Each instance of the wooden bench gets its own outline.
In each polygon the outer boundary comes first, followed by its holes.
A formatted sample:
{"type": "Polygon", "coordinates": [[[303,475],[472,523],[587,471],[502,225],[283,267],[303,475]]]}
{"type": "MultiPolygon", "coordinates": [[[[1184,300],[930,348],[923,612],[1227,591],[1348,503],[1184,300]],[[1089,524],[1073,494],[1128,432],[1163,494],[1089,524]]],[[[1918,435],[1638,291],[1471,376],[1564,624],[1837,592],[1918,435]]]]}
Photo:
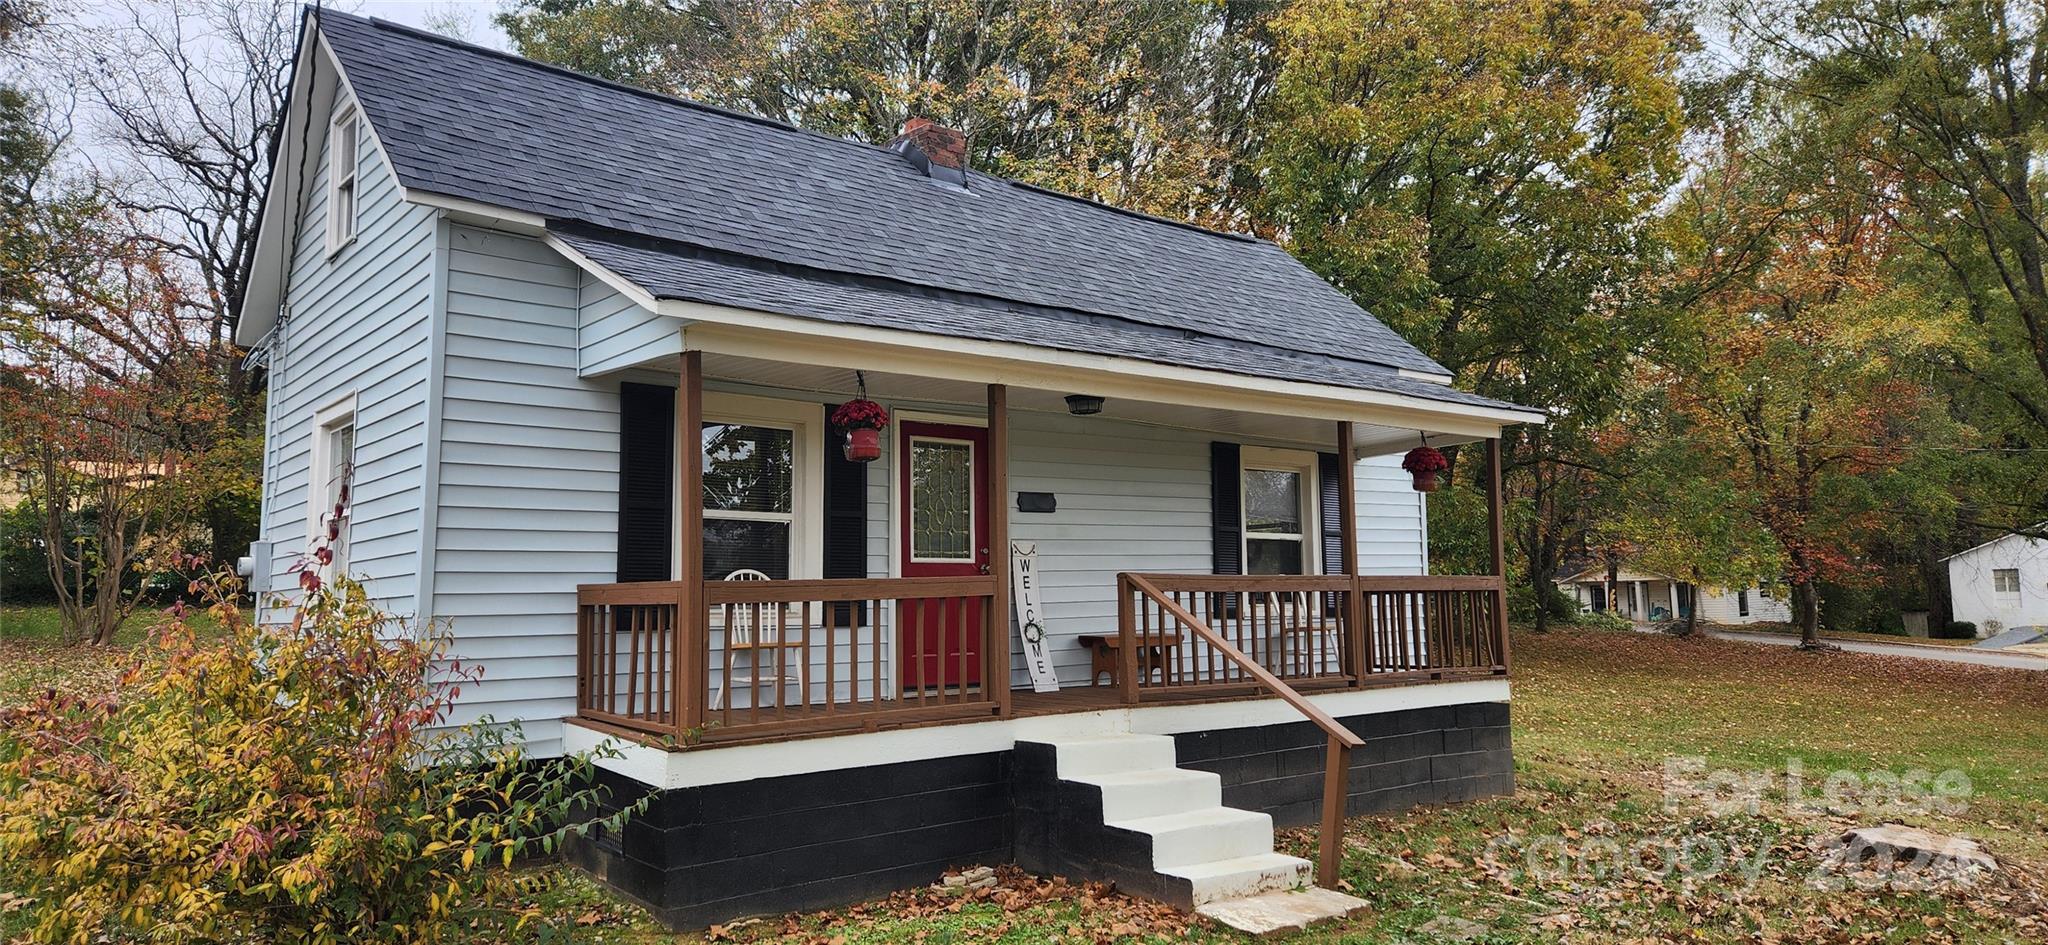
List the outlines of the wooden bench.
{"type": "MultiPolygon", "coordinates": [[[[1120,680],[1122,639],[1120,635],[1080,635],[1076,640],[1091,653],[1091,685],[1105,672],[1111,676],[1109,685],[1118,685],[1120,680]]],[[[1149,678],[1152,671],[1169,665],[1172,651],[1183,641],[1179,631],[1142,633],[1134,640],[1138,654],[1138,670],[1141,678],[1149,678]]]]}

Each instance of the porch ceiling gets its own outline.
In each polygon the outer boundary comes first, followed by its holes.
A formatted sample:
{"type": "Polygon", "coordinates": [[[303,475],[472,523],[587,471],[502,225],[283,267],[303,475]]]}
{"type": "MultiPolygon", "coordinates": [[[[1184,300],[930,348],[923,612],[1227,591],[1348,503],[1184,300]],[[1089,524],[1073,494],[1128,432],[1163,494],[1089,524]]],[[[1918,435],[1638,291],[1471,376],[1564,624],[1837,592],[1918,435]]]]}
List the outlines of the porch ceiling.
{"type": "MultiPolygon", "coordinates": [[[[1326,419],[1173,404],[1109,397],[1099,417],[1138,423],[1221,434],[1232,439],[1311,447],[1326,450],[1336,441],[1336,423],[1326,419]]],[[[854,369],[812,365],[706,352],[703,361],[707,379],[756,387],[816,394],[824,398],[851,398],[857,389],[854,369]]],[[[898,403],[927,404],[937,408],[965,408],[973,414],[981,413],[986,402],[985,386],[980,383],[864,369],[868,395],[898,403]]],[[[1417,429],[1361,423],[1354,426],[1359,457],[1406,451],[1419,443],[1417,429]]],[[[1053,390],[1011,387],[1009,397],[1012,410],[1054,413],[1066,413],[1065,395],[1101,393],[1087,390],[1053,390]]],[[[1475,437],[1433,433],[1428,441],[1436,446],[1474,441],[1475,437]]]]}

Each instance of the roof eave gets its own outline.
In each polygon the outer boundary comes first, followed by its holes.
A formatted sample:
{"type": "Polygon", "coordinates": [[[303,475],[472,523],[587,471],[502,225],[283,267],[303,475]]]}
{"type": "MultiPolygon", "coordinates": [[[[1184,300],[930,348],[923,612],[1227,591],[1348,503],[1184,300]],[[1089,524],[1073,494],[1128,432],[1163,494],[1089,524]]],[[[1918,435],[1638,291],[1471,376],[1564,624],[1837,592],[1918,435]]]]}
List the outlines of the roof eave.
{"type": "MultiPolygon", "coordinates": [[[[1547,423],[1547,414],[1530,408],[1506,409],[1314,382],[1285,380],[1190,367],[1121,356],[1074,352],[1059,348],[823,321],[814,318],[663,297],[592,259],[552,233],[544,238],[548,245],[594,276],[649,310],[694,325],[686,331],[686,346],[697,345],[689,337],[706,335],[698,326],[766,332],[794,341],[807,340],[835,347],[827,361],[841,364],[849,345],[901,352],[924,352],[941,357],[942,363],[926,364],[927,370],[958,374],[957,379],[986,379],[993,376],[1030,377],[1040,386],[1084,386],[1094,392],[1111,393],[1104,385],[1128,381],[1121,389],[1126,397],[1142,390],[1156,397],[1169,388],[1223,391],[1252,411],[1262,403],[1268,412],[1286,413],[1289,405],[1337,417],[1410,426],[1474,437],[1498,435],[1501,426],[1547,423]],[[1020,374],[1015,366],[1026,364],[1035,369],[1020,374]]],[[[781,349],[786,358],[800,357],[798,346],[781,349]]]]}

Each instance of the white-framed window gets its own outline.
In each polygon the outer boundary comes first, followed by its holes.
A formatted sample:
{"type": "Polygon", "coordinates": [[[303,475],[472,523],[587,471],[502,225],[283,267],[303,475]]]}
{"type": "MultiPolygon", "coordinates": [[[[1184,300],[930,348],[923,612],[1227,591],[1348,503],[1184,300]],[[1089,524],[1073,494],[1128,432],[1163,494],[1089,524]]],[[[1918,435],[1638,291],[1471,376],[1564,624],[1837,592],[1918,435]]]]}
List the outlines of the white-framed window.
{"type": "Polygon", "coordinates": [[[351,103],[338,111],[330,129],[330,154],[328,208],[328,254],[333,255],[355,238],[359,206],[358,169],[360,163],[361,123],[358,109],[351,103]]]}
{"type": "Polygon", "coordinates": [[[353,481],[357,427],[354,395],[350,394],[316,411],[309,471],[308,543],[316,542],[329,532],[329,523],[337,521],[337,506],[341,506],[336,533],[329,543],[333,558],[324,570],[329,574],[347,574],[350,524],[354,516],[354,495],[343,501],[343,486],[353,481]]]}
{"type": "Polygon", "coordinates": [[[1994,592],[2006,595],[2017,595],[2021,592],[2019,572],[2015,567],[2005,569],[1993,569],[1992,574],[1994,592]]]}
{"type": "Polygon", "coordinates": [[[1243,516],[1244,568],[1245,574],[1313,574],[1319,571],[1317,508],[1316,454],[1310,452],[1247,447],[1241,451],[1241,507],[1243,516]]]}
{"type": "Polygon", "coordinates": [[[737,571],[756,571],[773,580],[815,578],[822,568],[822,529],[817,520],[822,509],[822,409],[817,405],[735,395],[707,394],[703,422],[703,578],[720,581],[737,571]]]}
{"type": "Polygon", "coordinates": [[[972,563],[976,561],[975,522],[978,501],[974,474],[974,441],[940,437],[913,435],[908,438],[910,495],[909,510],[910,561],[917,563],[972,563]]]}
{"type": "Polygon", "coordinates": [[[1746,616],[1750,615],[1749,591],[1745,588],[1737,591],[1738,616],[1746,616]]]}

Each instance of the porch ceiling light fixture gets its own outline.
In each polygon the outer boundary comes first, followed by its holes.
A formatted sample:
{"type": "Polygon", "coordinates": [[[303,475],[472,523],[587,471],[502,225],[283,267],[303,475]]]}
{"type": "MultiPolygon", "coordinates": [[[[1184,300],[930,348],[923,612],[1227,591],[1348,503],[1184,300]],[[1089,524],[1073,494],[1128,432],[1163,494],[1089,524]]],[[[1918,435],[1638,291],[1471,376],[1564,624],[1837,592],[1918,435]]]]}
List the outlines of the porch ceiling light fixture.
{"type": "Polygon", "coordinates": [[[1072,394],[1065,397],[1065,401],[1070,414],[1080,416],[1099,414],[1103,408],[1105,400],[1102,396],[1072,394]]]}

